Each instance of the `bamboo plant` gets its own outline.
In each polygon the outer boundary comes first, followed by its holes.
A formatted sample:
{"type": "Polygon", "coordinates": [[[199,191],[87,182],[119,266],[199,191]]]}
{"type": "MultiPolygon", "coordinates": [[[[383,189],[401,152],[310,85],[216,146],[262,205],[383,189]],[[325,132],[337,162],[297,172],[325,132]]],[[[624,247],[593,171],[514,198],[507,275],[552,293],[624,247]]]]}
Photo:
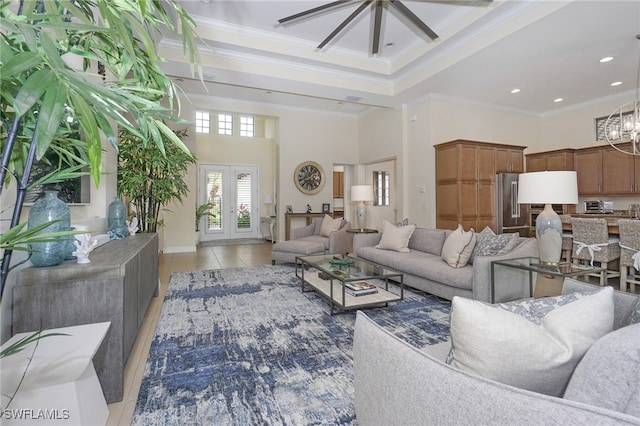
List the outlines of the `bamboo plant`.
{"type": "MultiPolygon", "coordinates": [[[[141,147],[142,142],[138,136],[131,134],[127,129],[121,129],[119,133],[118,174],[118,194],[132,203],[137,218],[140,232],[156,232],[158,226],[164,225],[159,219],[160,211],[170,202],[175,200],[182,201],[182,197],[187,194],[189,189],[184,179],[190,164],[195,163],[195,158],[175,145],[165,143],[163,152],[156,146],[141,147]]],[[[182,140],[187,136],[187,130],[175,130],[175,135],[182,140]]]]}
{"type": "Polygon", "coordinates": [[[188,154],[187,148],[165,123],[183,121],[175,114],[179,107],[173,82],[158,66],[162,59],[158,54],[155,43],[157,34],[167,31],[180,34],[185,52],[189,55],[193,73],[199,61],[197,57],[195,23],[175,0],[0,0],[0,149],[0,198],[3,189],[15,184],[16,200],[2,200],[3,206],[12,206],[10,223],[0,242],[3,251],[0,272],[0,301],[3,295],[13,250],[24,247],[34,236],[19,222],[33,162],[52,149],[69,154],[68,146],[76,147],[73,164],[63,164],[39,184],[79,175],[79,168],[87,165],[96,186],[100,183],[102,144],[104,139],[117,149],[116,127],[125,129],[137,138],[142,147],[154,146],[164,153],[166,143],[174,144],[188,154]],[[68,117],[77,122],[82,140],[68,138],[68,117]]]}

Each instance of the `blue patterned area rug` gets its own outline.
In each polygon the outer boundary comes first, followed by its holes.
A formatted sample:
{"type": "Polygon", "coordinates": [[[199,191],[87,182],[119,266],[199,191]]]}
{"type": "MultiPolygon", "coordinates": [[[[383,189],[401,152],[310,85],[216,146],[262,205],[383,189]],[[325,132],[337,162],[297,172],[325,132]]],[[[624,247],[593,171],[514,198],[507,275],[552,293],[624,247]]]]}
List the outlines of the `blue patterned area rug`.
{"type": "MultiPolygon", "coordinates": [[[[171,277],[150,351],[132,423],[136,425],[267,425],[355,424],[352,346],[355,312],[330,316],[328,303],[313,291],[302,293],[292,265],[266,265],[250,267],[175,273],[171,277]]],[[[449,335],[449,305],[412,292],[405,292],[405,300],[380,308],[366,310],[367,314],[388,330],[418,347],[446,341],[449,335]]]]}

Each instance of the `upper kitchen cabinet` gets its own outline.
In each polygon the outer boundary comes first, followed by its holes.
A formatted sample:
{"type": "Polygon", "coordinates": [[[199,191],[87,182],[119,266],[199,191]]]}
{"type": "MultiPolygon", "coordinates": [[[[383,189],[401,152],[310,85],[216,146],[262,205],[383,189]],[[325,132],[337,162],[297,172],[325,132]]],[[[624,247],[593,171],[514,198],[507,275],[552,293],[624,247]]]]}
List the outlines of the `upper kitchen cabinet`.
{"type": "Polygon", "coordinates": [[[513,148],[501,148],[496,148],[495,152],[496,172],[498,173],[502,172],[509,173],[520,173],[524,172],[524,166],[523,147],[513,148]]]}
{"type": "Polygon", "coordinates": [[[579,196],[589,196],[593,195],[604,196],[635,196],[640,194],[640,157],[623,153],[608,145],[598,147],[576,150],[575,162],[578,180],[579,196]]]}
{"type": "Polygon", "coordinates": [[[636,195],[640,193],[640,157],[621,152],[609,146],[604,146],[603,149],[602,163],[603,195],[636,195]]]}
{"type": "Polygon", "coordinates": [[[530,154],[526,155],[526,172],[551,171],[558,171],[575,170],[575,164],[574,160],[575,156],[575,149],[563,149],[559,150],[549,151],[530,154]]]}
{"type": "Polygon", "coordinates": [[[590,148],[577,150],[575,154],[575,169],[577,173],[578,185],[578,192],[580,196],[587,195],[603,195],[603,181],[602,166],[603,162],[602,151],[602,147],[597,148],[590,148]]]}

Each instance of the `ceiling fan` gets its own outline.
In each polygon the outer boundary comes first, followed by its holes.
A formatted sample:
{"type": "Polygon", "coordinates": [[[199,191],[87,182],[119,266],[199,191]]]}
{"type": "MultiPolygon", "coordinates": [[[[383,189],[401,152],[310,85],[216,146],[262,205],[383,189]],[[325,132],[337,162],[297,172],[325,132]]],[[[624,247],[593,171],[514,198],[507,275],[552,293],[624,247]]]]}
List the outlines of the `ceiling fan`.
{"type": "MultiPolygon", "coordinates": [[[[361,3],[358,7],[323,40],[316,48],[322,49],[354,19],[369,6],[373,3],[372,7],[374,14],[374,18],[372,52],[373,56],[379,52],[383,9],[389,5],[393,7],[406,18],[431,39],[434,40],[438,38],[437,34],[399,0],[338,0],[301,12],[286,17],[278,20],[279,24],[285,24],[326,11],[343,6],[348,3],[361,3]]],[[[451,3],[462,3],[466,5],[476,3],[490,3],[494,0],[457,1],[437,0],[423,0],[426,1],[437,1],[451,3]]]]}

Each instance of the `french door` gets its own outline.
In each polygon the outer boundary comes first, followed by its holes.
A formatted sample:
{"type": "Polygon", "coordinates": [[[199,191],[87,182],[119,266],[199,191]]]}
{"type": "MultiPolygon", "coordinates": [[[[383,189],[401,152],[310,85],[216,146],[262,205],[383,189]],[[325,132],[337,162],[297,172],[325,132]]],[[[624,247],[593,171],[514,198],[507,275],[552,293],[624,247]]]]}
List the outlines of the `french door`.
{"type": "Polygon", "coordinates": [[[258,166],[242,165],[201,164],[199,168],[199,205],[211,203],[210,215],[204,217],[200,226],[200,241],[208,241],[221,239],[254,238],[259,236],[258,197],[258,166]]]}

